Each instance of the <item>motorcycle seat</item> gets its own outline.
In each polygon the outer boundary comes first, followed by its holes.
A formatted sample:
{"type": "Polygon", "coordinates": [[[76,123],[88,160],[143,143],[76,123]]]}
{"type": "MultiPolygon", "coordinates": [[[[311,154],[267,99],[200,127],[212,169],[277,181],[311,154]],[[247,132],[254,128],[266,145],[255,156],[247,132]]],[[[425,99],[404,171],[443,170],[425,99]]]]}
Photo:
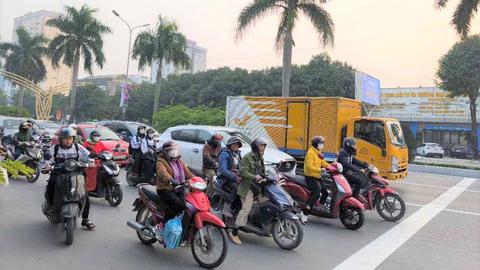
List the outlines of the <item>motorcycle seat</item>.
{"type": "Polygon", "coordinates": [[[304,177],[302,176],[291,174],[284,174],[289,180],[300,185],[308,188],[308,186],[306,182],[304,177]]]}
{"type": "Polygon", "coordinates": [[[140,187],[140,188],[143,194],[145,194],[146,197],[160,207],[161,207],[164,205],[162,201],[160,199],[156,191],[156,188],[153,186],[148,185],[144,185],[140,187]]]}

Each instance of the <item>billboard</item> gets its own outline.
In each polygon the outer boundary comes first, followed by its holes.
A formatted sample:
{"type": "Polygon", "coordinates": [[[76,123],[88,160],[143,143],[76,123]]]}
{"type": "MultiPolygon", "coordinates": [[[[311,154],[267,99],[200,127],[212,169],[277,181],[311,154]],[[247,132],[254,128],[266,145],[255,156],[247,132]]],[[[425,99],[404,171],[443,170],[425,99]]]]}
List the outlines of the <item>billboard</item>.
{"type": "Polygon", "coordinates": [[[377,79],[369,75],[359,71],[355,71],[355,99],[359,100],[362,102],[377,106],[380,104],[380,81],[377,79]]]}
{"type": "MultiPolygon", "coordinates": [[[[447,92],[435,87],[419,87],[415,88],[381,88],[380,105],[374,109],[372,116],[385,117],[390,117],[395,118],[401,121],[428,122],[470,123],[470,116],[469,99],[466,97],[460,97],[450,98],[447,92]]],[[[477,107],[477,120],[480,116],[480,111],[477,107]]]]}

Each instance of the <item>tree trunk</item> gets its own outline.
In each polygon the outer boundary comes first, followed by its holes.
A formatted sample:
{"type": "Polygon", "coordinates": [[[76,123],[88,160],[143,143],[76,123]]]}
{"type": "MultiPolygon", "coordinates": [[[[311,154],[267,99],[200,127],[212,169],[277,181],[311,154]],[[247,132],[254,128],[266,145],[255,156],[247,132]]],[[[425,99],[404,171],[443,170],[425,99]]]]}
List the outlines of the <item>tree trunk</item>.
{"type": "Polygon", "coordinates": [[[286,35],[285,38],[283,50],[283,58],[282,79],[282,96],[284,97],[289,97],[291,71],[292,55],[292,48],[293,44],[292,29],[290,29],[286,35]]]}
{"type": "Polygon", "coordinates": [[[18,107],[17,116],[22,116],[21,113],[23,107],[24,97],[24,93],[25,91],[23,87],[19,85],[18,88],[18,107]]]}
{"type": "Polygon", "coordinates": [[[74,123],[75,119],[75,105],[76,89],[76,85],[78,78],[79,67],[80,57],[80,49],[77,49],[76,51],[73,68],[72,82],[70,96],[70,116],[69,123],[74,123]]]}
{"type": "Polygon", "coordinates": [[[152,122],[154,114],[158,111],[159,102],[160,92],[162,77],[162,61],[164,60],[159,59],[158,68],[156,76],[156,86],[154,102],[152,118],[152,122]]]}
{"type": "Polygon", "coordinates": [[[477,130],[478,122],[477,124],[476,109],[476,99],[478,98],[470,96],[470,112],[471,116],[472,142],[472,147],[474,155],[474,159],[477,160],[479,159],[478,150],[478,143],[477,130]]]}

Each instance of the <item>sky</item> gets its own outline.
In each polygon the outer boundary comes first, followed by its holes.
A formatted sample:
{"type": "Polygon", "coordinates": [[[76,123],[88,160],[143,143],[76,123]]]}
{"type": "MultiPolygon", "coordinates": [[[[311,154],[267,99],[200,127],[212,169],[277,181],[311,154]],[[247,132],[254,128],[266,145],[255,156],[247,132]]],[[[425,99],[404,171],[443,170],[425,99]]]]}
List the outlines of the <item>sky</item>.
{"type": "MultiPolygon", "coordinates": [[[[449,22],[459,0],[451,0],[446,9],[441,10],[435,9],[434,0],[333,0],[323,5],[333,18],[335,26],[335,45],[324,48],[320,43],[317,35],[309,21],[302,17],[297,24],[293,34],[296,46],[293,51],[293,64],[305,64],[315,55],[326,52],[335,60],[347,62],[355,68],[378,78],[381,82],[381,87],[402,87],[433,86],[435,81],[435,74],[439,59],[458,41],[458,37],[449,22]]],[[[257,21],[241,40],[235,40],[235,24],[239,11],[253,0],[137,0],[133,1],[97,0],[72,1],[60,0],[0,0],[0,41],[11,41],[12,37],[14,19],[27,13],[44,9],[58,12],[62,12],[65,5],[72,5],[76,7],[86,4],[98,10],[97,17],[112,28],[113,33],[106,35],[104,46],[107,62],[102,70],[94,69],[94,75],[125,73],[128,47],[128,29],[110,10],[115,9],[131,26],[149,23],[154,27],[159,13],[177,22],[179,28],[186,36],[208,50],[207,69],[227,66],[234,68],[238,67],[250,70],[281,66],[282,62],[281,54],[275,50],[274,41],[279,18],[278,14],[271,14],[257,21]]],[[[137,64],[133,61],[130,66],[130,74],[143,74],[149,76],[149,70],[138,71],[137,64]]],[[[473,20],[472,33],[480,33],[480,13],[473,20]]],[[[86,72],[81,72],[80,77],[85,76],[86,72]]],[[[132,40],[139,31],[135,30],[132,40]]]]}

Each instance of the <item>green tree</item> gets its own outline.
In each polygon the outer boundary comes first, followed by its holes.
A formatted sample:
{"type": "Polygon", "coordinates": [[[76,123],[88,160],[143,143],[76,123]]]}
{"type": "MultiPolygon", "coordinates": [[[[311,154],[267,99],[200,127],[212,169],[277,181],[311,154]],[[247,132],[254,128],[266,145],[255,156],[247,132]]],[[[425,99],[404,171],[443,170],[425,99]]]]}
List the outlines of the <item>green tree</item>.
{"type": "Polygon", "coordinates": [[[0,106],[3,106],[8,105],[8,98],[3,89],[0,88],[0,106]]]}
{"type": "MultiPolygon", "coordinates": [[[[471,22],[474,16],[477,12],[480,6],[480,0],[461,0],[456,9],[452,17],[451,22],[457,32],[462,38],[466,38],[470,32],[471,26],[471,22]]],[[[444,8],[450,0],[434,0],[438,8],[444,8]]]]}
{"type": "MultiPolygon", "coordinates": [[[[47,56],[48,51],[46,45],[48,40],[41,35],[31,36],[23,27],[16,29],[17,43],[7,43],[9,42],[0,43],[0,56],[6,60],[4,66],[5,70],[21,76],[35,83],[37,83],[45,79],[46,75],[46,70],[42,58],[47,56]]],[[[19,85],[18,109],[23,107],[24,92],[24,87],[19,85]]]]}
{"type": "Polygon", "coordinates": [[[129,97],[128,106],[126,110],[126,118],[133,121],[144,122],[150,123],[152,118],[153,104],[154,97],[155,93],[155,85],[146,83],[142,83],[132,89],[129,97]]]}
{"type": "Polygon", "coordinates": [[[324,46],[329,44],[333,44],[334,36],[334,26],[333,21],[330,15],[320,4],[325,3],[326,0],[255,0],[242,10],[237,20],[237,38],[241,37],[249,27],[262,17],[272,12],[277,12],[281,13],[280,24],[278,28],[275,43],[277,50],[283,49],[282,89],[282,96],[289,96],[290,80],[291,75],[292,47],[295,45],[293,37],[293,31],[299,18],[301,12],[310,20],[318,34],[324,46]]]}
{"type": "Polygon", "coordinates": [[[471,120],[471,124],[473,144],[474,158],[478,160],[478,152],[477,121],[476,114],[477,106],[476,102],[479,97],[480,85],[480,35],[474,35],[456,43],[440,60],[437,73],[438,81],[437,86],[449,92],[451,96],[465,96],[469,98],[471,120]]]}
{"type": "Polygon", "coordinates": [[[187,124],[206,125],[210,125],[221,126],[225,125],[225,112],[223,109],[215,108],[210,108],[202,106],[200,107],[194,107],[192,108],[181,105],[177,105],[173,106],[168,106],[160,110],[154,114],[153,119],[153,126],[159,131],[163,131],[170,127],[174,126],[187,124]]]}
{"type": "Polygon", "coordinates": [[[139,65],[139,70],[143,70],[147,66],[152,66],[155,62],[157,65],[156,84],[157,88],[155,94],[153,109],[153,113],[157,112],[158,108],[162,78],[162,68],[164,64],[172,63],[176,66],[184,68],[190,68],[191,64],[189,56],[185,53],[187,42],[186,38],[182,33],[178,32],[177,24],[159,15],[156,29],[151,29],[141,32],[137,37],[134,43],[132,54],[133,59],[138,59],[139,65]]]}
{"type": "Polygon", "coordinates": [[[73,67],[72,86],[70,97],[71,122],[75,121],[75,101],[80,59],[83,58],[83,69],[92,75],[92,67],[94,61],[101,69],[106,60],[103,51],[103,35],[111,32],[110,28],[99,21],[94,16],[97,10],[91,8],[84,4],[79,10],[69,5],[65,7],[66,14],[54,19],[50,19],[47,24],[58,29],[62,32],[52,40],[49,45],[53,66],[58,67],[60,60],[69,67],[73,67]]]}
{"type": "Polygon", "coordinates": [[[36,106],[35,108],[36,102],[36,97],[34,93],[30,91],[28,91],[22,92],[17,86],[17,91],[13,92],[12,97],[13,104],[17,104],[19,103],[19,99],[22,98],[23,100],[23,106],[20,108],[27,110],[30,114],[31,115],[36,115],[36,106]],[[23,95],[23,97],[20,96],[23,95]]]}
{"type": "Polygon", "coordinates": [[[15,106],[0,106],[0,115],[5,116],[13,116],[28,117],[31,115],[29,111],[23,108],[19,108],[15,106]]]}

